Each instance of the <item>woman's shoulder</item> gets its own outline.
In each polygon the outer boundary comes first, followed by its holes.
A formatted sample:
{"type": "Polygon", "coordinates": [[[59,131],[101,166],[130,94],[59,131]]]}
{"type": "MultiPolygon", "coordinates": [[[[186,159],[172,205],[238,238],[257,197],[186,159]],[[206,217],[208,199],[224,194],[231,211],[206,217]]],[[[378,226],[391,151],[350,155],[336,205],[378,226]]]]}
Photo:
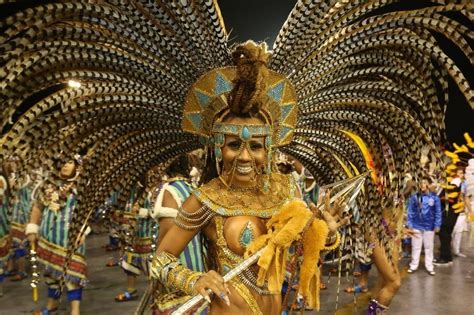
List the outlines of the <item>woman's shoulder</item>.
{"type": "Polygon", "coordinates": [[[182,206],[183,209],[182,210],[189,213],[192,213],[202,208],[203,204],[198,198],[196,195],[192,194],[185,200],[185,201],[182,206]]]}
{"type": "Polygon", "coordinates": [[[204,205],[195,195],[191,194],[180,208],[177,215],[175,223],[180,227],[187,230],[194,230],[199,229],[206,225],[213,216],[214,214],[210,209],[204,206],[204,205]]]}

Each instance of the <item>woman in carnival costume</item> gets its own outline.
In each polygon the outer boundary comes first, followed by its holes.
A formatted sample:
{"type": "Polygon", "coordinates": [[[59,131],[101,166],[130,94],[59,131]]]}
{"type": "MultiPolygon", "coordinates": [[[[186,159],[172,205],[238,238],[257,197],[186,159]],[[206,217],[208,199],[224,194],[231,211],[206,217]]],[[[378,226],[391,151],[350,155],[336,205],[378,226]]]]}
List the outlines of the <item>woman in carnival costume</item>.
{"type": "Polygon", "coordinates": [[[122,232],[123,253],[120,264],[127,277],[127,289],[122,293],[117,294],[114,301],[121,302],[138,299],[138,293],[136,288],[137,276],[143,272],[147,276],[147,259],[151,252],[151,234],[151,221],[147,219],[150,206],[150,201],[145,190],[146,183],[142,180],[137,182],[132,188],[129,194],[129,198],[126,203],[123,213],[121,215],[122,222],[121,226],[122,232]]]}
{"type": "Polygon", "coordinates": [[[13,269],[15,264],[17,265],[17,270],[16,274],[12,276],[11,281],[20,281],[27,277],[25,269],[27,250],[27,240],[25,232],[25,227],[28,222],[32,199],[32,193],[34,189],[36,176],[33,172],[32,175],[26,175],[24,179],[17,178],[10,186],[14,187],[15,194],[12,207],[11,224],[12,248],[12,255],[11,260],[13,269]]]}
{"type": "Polygon", "coordinates": [[[121,266],[127,276],[127,289],[122,293],[118,294],[114,299],[118,302],[122,302],[138,299],[137,282],[137,276],[142,273],[149,279],[149,267],[150,259],[155,249],[157,238],[158,228],[156,222],[151,216],[154,200],[156,200],[160,184],[156,180],[151,180],[152,177],[151,170],[145,179],[137,182],[131,191],[130,198],[125,208],[129,211],[126,215],[129,215],[127,231],[131,235],[125,238],[124,242],[125,244],[124,253],[121,260],[121,266]]]}
{"type": "MultiPolygon", "coordinates": [[[[241,312],[251,314],[276,314],[281,312],[281,289],[286,267],[289,246],[298,239],[307,225],[312,227],[305,235],[304,247],[305,255],[299,291],[307,298],[309,307],[319,307],[319,302],[314,283],[319,288],[319,276],[316,265],[319,252],[325,248],[328,227],[323,220],[312,220],[313,214],[301,200],[298,189],[291,176],[283,175],[277,172],[273,160],[275,149],[291,141],[297,113],[295,92],[290,82],[283,76],[269,70],[266,66],[269,55],[265,44],[258,45],[253,42],[248,42],[237,47],[233,54],[235,66],[210,71],[194,84],[187,98],[183,122],[184,130],[200,135],[214,147],[215,164],[210,166],[214,176],[207,174],[207,182],[193,192],[180,209],[174,225],[161,241],[152,265],[152,273],[168,288],[191,294],[202,294],[210,305],[210,312],[216,314],[241,312]],[[177,257],[193,237],[200,232],[204,235],[207,252],[207,273],[197,272],[184,267],[177,257]],[[254,252],[267,242],[271,245],[259,260],[260,271],[255,267],[247,269],[237,278],[225,283],[222,277],[244,260],[244,254],[254,252]],[[203,100],[197,96],[199,92],[207,94],[214,93],[207,104],[200,104],[203,100]],[[200,116],[200,124],[196,124],[195,116],[200,116]],[[215,293],[212,302],[210,292],[215,293]]],[[[337,227],[348,220],[337,224],[330,214],[326,213],[331,223],[329,230],[330,245],[338,241],[337,227]]]]}
{"type": "MultiPolygon", "coordinates": [[[[366,181],[363,193],[357,200],[362,235],[366,236],[362,251],[373,249],[389,262],[393,261],[389,241],[390,228],[381,220],[383,209],[394,209],[395,198],[401,189],[403,173],[411,173],[416,182],[420,179],[419,156],[424,143],[434,149],[445,140],[443,120],[451,87],[457,87],[474,109],[472,90],[462,71],[469,71],[473,62],[469,42],[473,5],[467,1],[428,1],[426,6],[404,1],[298,1],[278,34],[270,56],[232,56],[224,23],[216,1],[163,1],[157,2],[108,0],[99,2],[77,1],[43,4],[13,13],[2,21],[3,35],[0,39],[2,70],[0,95],[7,101],[0,103],[2,128],[13,121],[0,140],[0,158],[21,152],[28,172],[42,163],[38,156],[52,157],[63,149],[67,156],[96,144],[97,148],[78,183],[78,206],[69,231],[71,235],[82,234],[90,212],[101,204],[113,190],[128,191],[138,178],[156,165],[201,146],[198,137],[184,133],[180,125],[185,104],[184,129],[200,135],[207,131],[204,144],[215,146],[222,179],[210,180],[182,207],[192,213],[201,201],[214,200],[217,194],[225,201],[224,209],[242,204],[247,208],[257,208],[248,197],[256,190],[241,189],[239,199],[225,194],[239,179],[237,172],[259,172],[249,182],[257,184],[263,194],[268,188],[271,209],[282,208],[292,186],[285,177],[268,170],[272,149],[282,145],[281,150],[302,162],[322,186],[372,170],[372,176],[366,181]],[[238,137],[235,147],[250,144],[249,152],[259,148],[251,146],[255,135],[271,140],[264,141],[262,169],[261,156],[255,152],[251,168],[246,164],[226,165],[227,137],[238,137]],[[234,61],[258,60],[252,71],[235,75],[234,61]],[[395,167],[392,177],[381,147],[386,143],[390,147],[395,167]],[[448,45],[454,46],[461,57],[458,65],[442,50],[448,45]],[[237,80],[266,77],[243,88],[237,80]],[[274,100],[255,107],[251,101],[265,96],[274,100]],[[227,103],[233,118],[217,105],[227,103]],[[230,131],[217,129],[229,124],[238,125],[230,131]],[[258,127],[239,128],[250,121],[258,127]],[[240,93],[257,86],[250,96],[240,93]],[[446,39],[442,48],[438,43],[439,37],[446,39]],[[228,174],[230,169],[236,169],[235,177],[228,174]],[[295,107],[299,109],[297,121],[295,107]]],[[[370,313],[385,311],[398,287],[394,285],[371,303],[370,313]]],[[[244,219],[243,244],[264,231],[255,219],[244,219]]],[[[207,229],[222,218],[234,219],[232,211],[222,210],[199,228],[207,229]]],[[[222,209],[210,201],[198,216],[216,213],[222,209]]],[[[252,307],[265,309],[272,294],[263,294],[252,307]]],[[[176,223],[188,226],[200,218],[184,218],[187,212],[181,211],[176,223]]],[[[214,234],[220,241],[216,249],[227,248],[222,240],[240,236],[214,234]]],[[[229,241],[228,245],[241,255],[243,246],[229,241]]],[[[236,284],[242,292],[255,289],[251,280],[247,287],[236,284]]],[[[265,292],[263,271],[256,286],[265,292]]],[[[277,281],[268,283],[268,291],[277,292],[277,281]]],[[[213,307],[224,307],[218,298],[213,300],[213,307]]],[[[261,211],[256,216],[269,218],[269,212],[261,211]]],[[[226,251],[232,257],[230,267],[239,258],[226,251]]],[[[209,268],[225,267],[209,262],[209,268]]],[[[248,250],[258,245],[257,237],[248,250]]],[[[226,219],[223,226],[236,222],[226,219]]],[[[179,279],[167,276],[166,282],[179,279]]],[[[164,237],[162,245],[170,246],[164,237]]],[[[195,276],[187,283],[200,279],[195,276]]]]}

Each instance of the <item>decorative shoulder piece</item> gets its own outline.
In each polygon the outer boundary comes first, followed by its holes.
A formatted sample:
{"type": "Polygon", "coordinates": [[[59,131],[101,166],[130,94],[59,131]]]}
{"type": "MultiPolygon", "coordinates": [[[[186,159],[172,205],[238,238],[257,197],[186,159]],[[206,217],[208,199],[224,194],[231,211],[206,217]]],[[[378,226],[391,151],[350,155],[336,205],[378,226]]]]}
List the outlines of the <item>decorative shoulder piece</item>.
{"type": "Polygon", "coordinates": [[[180,227],[186,230],[197,230],[202,228],[207,225],[210,221],[216,214],[210,210],[207,206],[203,206],[194,212],[190,212],[186,211],[181,207],[180,208],[177,215],[175,219],[175,224],[180,227]]]}

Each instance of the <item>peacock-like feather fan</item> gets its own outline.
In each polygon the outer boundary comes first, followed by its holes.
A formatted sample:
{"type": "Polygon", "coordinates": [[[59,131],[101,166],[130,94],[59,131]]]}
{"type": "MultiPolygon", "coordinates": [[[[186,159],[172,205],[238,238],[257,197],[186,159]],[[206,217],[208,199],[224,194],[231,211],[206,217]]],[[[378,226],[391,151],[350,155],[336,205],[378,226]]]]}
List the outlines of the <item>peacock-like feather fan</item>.
{"type": "Polygon", "coordinates": [[[219,13],[212,1],[176,1],[172,2],[128,1],[72,1],[40,5],[17,13],[1,21],[0,50],[0,105],[1,127],[7,130],[1,137],[1,160],[16,154],[24,160],[23,173],[40,167],[58,169],[60,164],[78,153],[88,152],[87,161],[78,180],[78,207],[70,228],[72,241],[89,214],[106,200],[112,191],[129,191],[140,175],[157,165],[183,153],[199,147],[196,137],[183,133],[180,122],[184,98],[191,84],[204,73],[213,68],[229,65],[231,60],[227,48],[227,36],[219,13]],[[68,80],[79,82],[81,87],[69,87],[68,80]]]}
{"type": "Polygon", "coordinates": [[[376,231],[383,240],[383,230],[380,219],[382,209],[392,206],[401,185],[401,176],[407,172],[420,179],[422,170],[419,163],[422,148],[426,145],[432,148],[436,159],[441,165],[441,156],[437,146],[445,142],[444,112],[449,101],[448,84],[451,79],[464,95],[470,106],[474,108],[473,92],[463,73],[443,50],[438,42],[440,38],[447,39],[473,64],[474,55],[469,43],[474,35],[471,30],[474,5],[468,1],[432,1],[416,8],[403,7],[402,1],[298,1],[281,30],[274,45],[270,68],[287,75],[295,85],[299,100],[300,115],[294,141],[286,151],[310,165],[322,185],[347,176],[346,169],[354,167],[360,172],[370,168],[364,159],[363,149],[347,134],[352,133],[360,137],[373,158],[372,180],[367,183],[368,188],[365,192],[366,206],[361,208],[366,227],[376,231]],[[388,148],[386,154],[381,150],[384,146],[388,148]]]}

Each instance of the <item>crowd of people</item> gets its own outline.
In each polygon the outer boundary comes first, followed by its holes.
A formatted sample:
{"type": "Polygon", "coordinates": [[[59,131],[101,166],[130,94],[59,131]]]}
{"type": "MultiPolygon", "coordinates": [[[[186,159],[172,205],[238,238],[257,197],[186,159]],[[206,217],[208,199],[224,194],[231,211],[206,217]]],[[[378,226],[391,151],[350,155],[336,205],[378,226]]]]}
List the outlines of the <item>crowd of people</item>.
{"type": "MultiPolygon", "coordinates": [[[[12,159],[3,164],[1,182],[2,248],[1,281],[28,281],[28,258],[36,257],[44,268],[44,280],[48,287],[48,299],[42,314],[53,314],[57,309],[60,296],[59,285],[62,275],[66,280],[67,299],[71,304],[71,314],[79,314],[83,288],[87,283],[87,258],[85,248],[85,237],[89,231],[79,241],[69,269],[63,274],[68,245],[68,228],[74,208],[74,178],[79,175],[82,161],[78,158],[63,165],[54,180],[64,182],[59,191],[53,191],[51,187],[45,184],[44,174],[37,172],[23,179],[16,177],[20,159],[12,159]]],[[[198,188],[205,171],[202,149],[190,154],[185,154],[151,171],[133,186],[130,193],[112,192],[110,197],[96,212],[92,225],[94,229],[103,230],[106,226],[109,231],[109,243],[104,246],[105,250],[120,253],[104,265],[109,267],[120,266],[124,273],[124,290],[115,297],[116,303],[137,300],[144,292],[137,292],[137,276],[142,275],[150,281],[148,294],[153,295],[151,305],[163,312],[181,305],[184,298],[180,295],[174,296],[170,307],[169,296],[163,297],[163,293],[168,291],[153,281],[153,258],[157,248],[163,248],[163,240],[169,240],[168,232],[176,233],[176,229],[192,222],[181,218],[182,207],[198,188]]],[[[424,252],[424,265],[428,275],[435,276],[435,266],[452,265],[453,256],[461,259],[467,257],[461,250],[461,239],[464,231],[470,229],[472,218],[472,177],[464,178],[465,167],[458,167],[447,185],[440,185],[427,175],[417,185],[410,175],[406,177],[404,193],[404,215],[401,222],[404,226],[393,240],[403,257],[411,259],[406,269],[410,275],[418,270],[422,248],[424,252]],[[435,235],[439,236],[441,246],[438,257],[434,258],[435,235]]],[[[296,194],[310,207],[321,202],[325,195],[313,175],[298,161],[281,153],[277,163],[279,173],[290,175],[297,188],[296,194]]],[[[180,265],[202,275],[207,269],[206,253],[202,246],[206,234],[194,233],[184,240],[181,233],[172,238],[172,244],[180,243],[184,246],[177,258],[180,265]]],[[[357,285],[344,289],[349,293],[363,293],[368,291],[368,277],[372,264],[378,264],[379,258],[367,263],[360,259],[352,271],[359,279],[357,285]]],[[[255,230],[261,227],[258,222],[246,221],[243,229],[236,237],[236,245],[225,245],[225,239],[216,239],[216,246],[237,246],[248,247],[255,238],[255,230]]],[[[232,303],[240,304],[228,298],[232,293],[227,286],[211,285],[227,294],[222,296],[223,310],[232,303]]],[[[295,298],[289,307],[293,309],[306,308],[301,295],[295,292],[295,298]]],[[[285,290],[298,289],[298,281],[290,282],[289,273],[286,269],[285,290]]],[[[324,256],[331,257],[331,251],[327,250],[316,263],[321,272],[324,265],[324,256]]],[[[212,274],[207,281],[218,284],[222,281],[220,274],[212,274]]],[[[344,221],[337,224],[342,234],[351,217],[346,217],[344,221]]],[[[466,172],[473,174],[474,160],[470,159],[466,172]]],[[[394,279],[393,295],[400,285],[399,279],[394,279]]],[[[319,290],[327,289],[320,274],[319,290]]],[[[222,230],[215,237],[221,237],[229,232],[222,230]]],[[[200,290],[204,296],[209,297],[206,291],[200,290]]],[[[333,250],[345,246],[338,244],[333,250]]],[[[276,313],[272,310],[264,313],[276,313]]]]}
{"type": "MultiPolygon", "coordinates": [[[[454,257],[462,259],[467,257],[461,250],[462,236],[468,234],[471,239],[472,222],[474,222],[474,214],[473,210],[474,204],[473,194],[474,182],[474,159],[471,158],[450,169],[450,175],[446,183],[442,184],[435,181],[428,170],[426,175],[417,185],[411,176],[407,175],[403,192],[405,204],[404,208],[405,212],[404,227],[399,249],[402,257],[410,260],[407,269],[407,274],[412,274],[418,270],[421,254],[424,253],[424,266],[428,275],[436,276],[435,267],[452,266],[454,257]],[[435,236],[439,237],[439,250],[435,250],[435,236]],[[468,178],[464,177],[467,172],[468,178]],[[438,256],[434,257],[437,251],[438,256]]],[[[359,262],[356,276],[360,277],[358,283],[353,287],[349,287],[345,291],[349,293],[357,293],[368,292],[368,275],[371,265],[359,262]]]]}
{"type": "Polygon", "coordinates": [[[419,188],[419,192],[412,194],[408,202],[407,209],[407,225],[412,235],[411,242],[412,247],[410,267],[407,272],[412,273],[417,270],[422,247],[424,247],[425,259],[425,267],[430,275],[435,275],[433,265],[442,266],[452,264],[454,255],[463,259],[467,256],[461,252],[461,242],[464,231],[468,231],[471,219],[467,223],[466,218],[469,218],[473,215],[472,210],[471,193],[468,193],[467,186],[464,175],[465,171],[465,167],[459,167],[455,170],[453,178],[447,183],[450,186],[449,193],[445,193],[445,189],[439,187],[429,177],[423,180],[419,188]],[[433,254],[434,248],[434,241],[435,234],[439,235],[440,245],[441,243],[439,257],[435,258],[433,254]]]}

